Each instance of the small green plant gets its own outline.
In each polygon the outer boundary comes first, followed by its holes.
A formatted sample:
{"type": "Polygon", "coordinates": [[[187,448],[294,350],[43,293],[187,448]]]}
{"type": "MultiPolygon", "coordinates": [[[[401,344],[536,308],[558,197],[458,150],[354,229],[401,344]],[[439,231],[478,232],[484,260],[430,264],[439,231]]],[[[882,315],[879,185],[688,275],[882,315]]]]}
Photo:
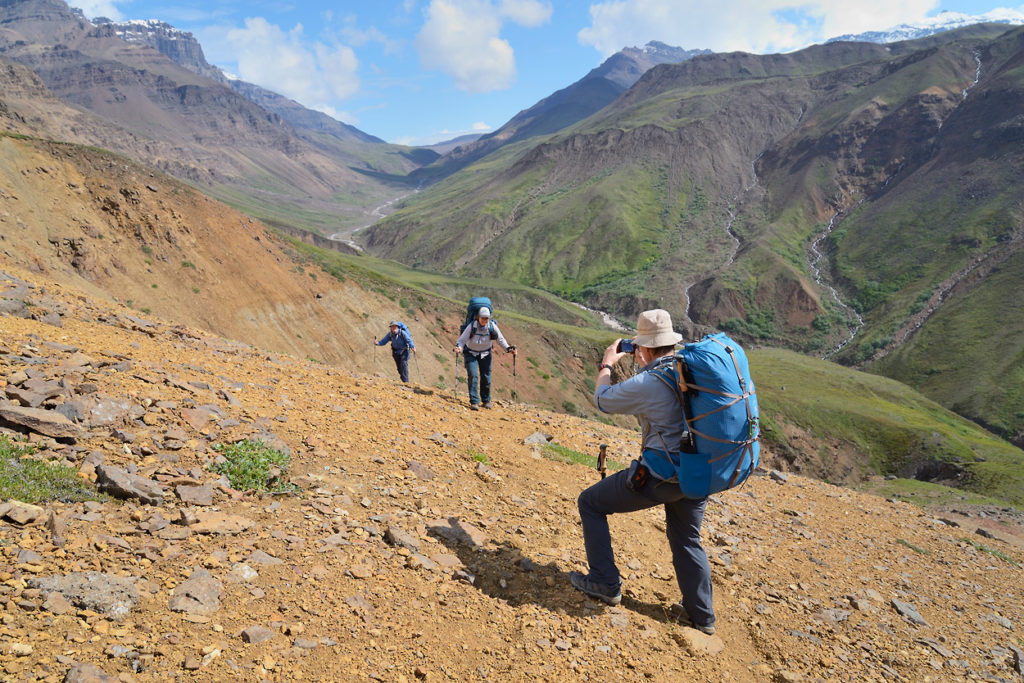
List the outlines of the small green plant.
{"type": "Polygon", "coordinates": [[[143,307],[138,310],[148,315],[151,314],[151,308],[149,307],[143,307]]]}
{"type": "Polygon", "coordinates": [[[54,501],[75,502],[106,499],[78,476],[74,469],[58,464],[35,460],[30,457],[34,451],[33,446],[17,444],[4,435],[0,435],[0,500],[13,499],[32,504],[54,501]]]}
{"type": "Polygon", "coordinates": [[[486,465],[489,464],[488,458],[486,454],[482,452],[478,451],[470,451],[470,454],[473,460],[482,463],[486,465]]]}
{"type": "MultiPolygon", "coordinates": [[[[542,452],[542,456],[551,460],[571,464],[580,464],[590,468],[596,468],[598,459],[597,456],[592,456],[579,452],[558,444],[549,443],[544,446],[542,452]]],[[[624,468],[626,465],[607,459],[606,466],[609,471],[616,471],[624,468]]]]}
{"type": "Polygon", "coordinates": [[[192,287],[192,289],[193,293],[197,294],[200,293],[200,288],[196,287],[192,287]]]}
{"type": "Polygon", "coordinates": [[[221,459],[211,465],[211,470],[226,477],[233,488],[243,491],[256,490],[264,490],[278,492],[293,492],[298,490],[297,486],[287,481],[286,476],[290,461],[290,457],[261,440],[242,440],[229,445],[216,444],[212,447],[221,454],[221,459]]]}
{"type": "Polygon", "coordinates": [[[960,540],[970,545],[979,551],[990,555],[1006,562],[1015,567],[1021,566],[1011,558],[1001,551],[997,549],[990,548],[979,542],[967,537],[960,538],[960,540]]]}
{"type": "Polygon", "coordinates": [[[903,539],[897,539],[896,542],[910,549],[919,554],[926,555],[930,554],[929,550],[918,547],[903,539]]]}
{"type": "Polygon", "coordinates": [[[190,269],[196,270],[197,268],[194,263],[191,262],[187,260],[183,260],[181,263],[181,267],[186,268],[192,268],[190,269]]]}
{"type": "Polygon", "coordinates": [[[152,254],[152,248],[148,245],[142,245],[141,249],[144,254],[148,256],[152,254]]]}
{"type": "Polygon", "coordinates": [[[156,283],[154,283],[150,286],[154,289],[156,289],[158,288],[158,284],[156,283]]]}

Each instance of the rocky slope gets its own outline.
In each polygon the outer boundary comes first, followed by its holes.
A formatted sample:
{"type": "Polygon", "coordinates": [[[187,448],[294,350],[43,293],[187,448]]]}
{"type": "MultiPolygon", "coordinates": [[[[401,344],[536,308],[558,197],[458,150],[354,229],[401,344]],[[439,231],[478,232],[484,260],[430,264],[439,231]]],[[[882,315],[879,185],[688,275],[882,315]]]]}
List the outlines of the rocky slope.
{"type": "MultiPolygon", "coordinates": [[[[325,269],[257,221],[199,193],[183,183],[109,153],[85,147],[0,135],[0,251],[11,263],[97,297],[124,304],[135,314],[147,313],[271,350],[364,372],[394,373],[388,349],[370,346],[387,331],[387,322],[397,318],[408,322],[419,350],[412,367],[415,380],[451,389],[456,379],[451,347],[462,321],[467,289],[459,289],[459,301],[436,296],[393,279],[379,279],[357,261],[325,269]]],[[[598,357],[595,344],[517,319],[501,318],[502,332],[523,350],[518,373],[508,357],[501,358],[494,369],[496,393],[504,398],[513,395],[551,407],[587,405],[586,373],[598,357]]],[[[551,312],[537,304],[531,307],[542,318],[551,312]]],[[[457,372],[464,384],[464,369],[457,372]]]]}
{"type": "Polygon", "coordinates": [[[703,532],[713,567],[718,634],[709,638],[672,620],[667,609],[678,597],[660,515],[656,510],[613,519],[613,536],[626,583],[623,605],[608,609],[569,589],[565,573],[585,566],[574,498],[598,476],[592,469],[541,458],[547,439],[588,454],[608,442],[613,458],[623,462],[636,447],[636,432],[501,401],[496,410],[473,413],[449,395],[263,351],[188,328],[136,316],[4,261],[0,297],[13,315],[0,316],[0,385],[10,400],[0,406],[4,431],[26,434],[39,450],[31,457],[72,467],[86,480],[124,481],[126,501],[0,505],[0,667],[9,681],[188,680],[600,680],[1020,680],[1024,621],[1019,535],[987,516],[952,518],[791,475],[757,476],[741,489],[713,497],[703,532]],[[259,437],[292,454],[291,480],[303,488],[298,494],[269,496],[234,490],[207,468],[217,455],[214,445],[259,437]]]}

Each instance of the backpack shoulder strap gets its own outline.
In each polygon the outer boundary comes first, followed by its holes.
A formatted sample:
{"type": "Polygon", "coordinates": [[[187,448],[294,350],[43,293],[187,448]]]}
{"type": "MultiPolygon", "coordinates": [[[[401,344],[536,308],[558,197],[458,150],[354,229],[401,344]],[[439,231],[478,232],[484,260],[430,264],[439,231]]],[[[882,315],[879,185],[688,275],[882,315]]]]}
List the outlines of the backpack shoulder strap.
{"type": "Polygon", "coordinates": [[[679,354],[670,357],[671,360],[664,361],[650,371],[656,377],[671,388],[680,404],[687,430],[681,443],[680,447],[683,452],[696,453],[696,446],[690,425],[693,420],[693,414],[691,406],[689,386],[686,377],[689,371],[685,361],[679,354]]]}
{"type": "Polygon", "coordinates": [[[680,390],[678,378],[678,373],[672,363],[663,362],[649,372],[671,389],[682,405],[683,402],[683,395],[680,390]]]}

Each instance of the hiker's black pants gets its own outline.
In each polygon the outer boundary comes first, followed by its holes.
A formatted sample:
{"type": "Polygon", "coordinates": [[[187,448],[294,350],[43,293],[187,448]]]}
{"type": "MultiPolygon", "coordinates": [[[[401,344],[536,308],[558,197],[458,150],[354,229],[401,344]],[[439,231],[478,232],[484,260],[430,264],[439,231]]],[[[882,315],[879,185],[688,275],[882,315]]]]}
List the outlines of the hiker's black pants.
{"type": "Polygon", "coordinates": [[[409,381],[408,370],[408,363],[410,352],[408,348],[406,348],[399,351],[393,350],[392,353],[401,381],[406,383],[409,381]]]}

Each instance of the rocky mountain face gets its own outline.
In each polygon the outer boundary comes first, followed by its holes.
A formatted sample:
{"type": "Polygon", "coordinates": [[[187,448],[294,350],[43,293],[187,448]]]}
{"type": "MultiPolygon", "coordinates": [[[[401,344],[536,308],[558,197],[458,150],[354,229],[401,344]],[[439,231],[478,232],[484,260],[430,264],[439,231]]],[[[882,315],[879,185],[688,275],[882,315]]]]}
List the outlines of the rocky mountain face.
{"type": "MultiPolygon", "coordinates": [[[[670,309],[674,318],[726,329],[747,342],[788,346],[819,355],[830,355],[895,374],[1008,439],[1024,430],[1014,399],[1024,380],[975,344],[967,329],[985,329],[1005,339],[1019,339],[1019,317],[997,307],[997,271],[1018,282],[1017,258],[1022,209],[1018,167],[1024,155],[1019,129],[1023,30],[981,25],[897,45],[834,43],[784,55],[720,54],[650,68],[629,90],[583,124],[492,154],[484,171],[470,169],[428,189],[365,235],[369,250],[420,265],[468,275],[490,273],[549,289],[627,318],[655,304],[670,309]],[[932,328],[937,335],[951,323],[961,330],[955,347],[918,346],[911,340],[948,314],[956,318],[932,328]],[[967,294],[967,280],[979,305],[954,305],[948,294],[967,294]],[[889,365],[875,356],[897,347],[911,354],[889,365]],[[934,370],[936,366],[966,368],[959,378],[934,370]],[[971,371],[987,378],[983,383],[964,381],[971,371]]],[[[1020,349],[1015,342],[1004,358],[1015,358],[1020,349]]]]}
{"type": "Polygon", "coordinates": [[[181,66],[212,80],[223,80],[224,76],[221,71],[207,62],[201,46],[191,33],[179,30],[165,22],[156,20],[136,20],[124,22],[114,22],[104,18],[97,18],[93,23],[98,26],[109,27],[118,38],[127,42],[151,47],[181,66]]]}
{"type": "Polygon", "coordinates": [[[686,50],[653,41],[642,48],[628,47],[613,55],[578,81],[556,92],[516,115],[496,131],[467,144],[456,147],[430,166],[414,173],[418,177],[435,177],[447,175],[509,144],[532,137],[550,134],[569,127],[595,113],[612,102],[651,68],[659,64],[681,62],[701,54],[710,54],[709,50],[686,50]]]}
{"type": "MultiPolygon", "coordinates": [[[[101,26],[110,26],[118,37],[127,42],[151,47],[177,64],[197,74],[229,87],[269,112],[279,116],[314,145],[322,135],[343,142],[384,143],[384,141],[338,121],[322,113],[310,110],[292,100],[254,84],[226,76],[220,69],[208,63],[199,43],[191,33],[177,29],[166,22],[150,20],[120,22],[98,19],[95,23],[101,26]]],[[[353,162],[357,163],[360,158],[349,149],[348,154],[354,157],[353,162]]]]}
{"type": "MultiPolygon", "coordinates": [[[[363,221],[365,212],[392,197],[395,189],[352,167],[379,173],[404,174],[419,164],[404,148],[377,149],[370,155],[360,145],[376,146],[372,138],[349,131],[342,124],[327,126],[316,114],[288,115],[297,120],[305,116],[310,129],[318,128],[315,145],[277,112],[268,110],[227,86],[227,79],[206,64],[198,45],[163,24],[138,24],[126,27],[103,21],[95,27],[58,0],[11,0],[0,7],[0,57],[19,62],[36,73],[54,96],[107,122],[109,130],[94,137],[93,142],[192,182],[271,221],[289,222],[286,217],[305,216],[310,224],[299,226],[316,232],[363,221]],[[188,67],[183,67],[159,51],[165,50],[188,67]],[[354,194],[361,200],[345,201],[354,194]]],[[[284,101],[271,109],[293,112],[298,106],[284,101]]]]}
{"type": "Polygon", "coordinates": [[[998,508],[929,511],[778,471],[761,471],[742,487],[710,499],[702,537],[711,562],[717,633],[709,637],[677,619],[671,607],[679,599],[660,509],[612,517],[612,536],[624,581],[622,605],[608,608],[571,589],[567,573],[587,568],[576,507],[577,494],[599,478],[594,469],[548,459],[550,443],[588,454],[607,442],[612,460],[625,463],[638,445],[636,432],[518,404],[478,413],[430,390],[273,353],[112,306],[40,275],[27,273],[0,259],[0,298],[14,314],[0,314],[0,443],[5,463],[58,468],[108,496],[82,502],[0,500],[0,609],[3,615],[0,669],[6,681],[307,680],[687,680],[1019,680],[1024,668],[1020,636],[1024,618],[1020,521],[998,508]],[[267,477],[297,485],[295,493],[269,494],[238,488],[215,470],[225,445],[263,442],[291,460],[267,477]],[[13,456],[12,444],[35,450],[13,456]]]}

